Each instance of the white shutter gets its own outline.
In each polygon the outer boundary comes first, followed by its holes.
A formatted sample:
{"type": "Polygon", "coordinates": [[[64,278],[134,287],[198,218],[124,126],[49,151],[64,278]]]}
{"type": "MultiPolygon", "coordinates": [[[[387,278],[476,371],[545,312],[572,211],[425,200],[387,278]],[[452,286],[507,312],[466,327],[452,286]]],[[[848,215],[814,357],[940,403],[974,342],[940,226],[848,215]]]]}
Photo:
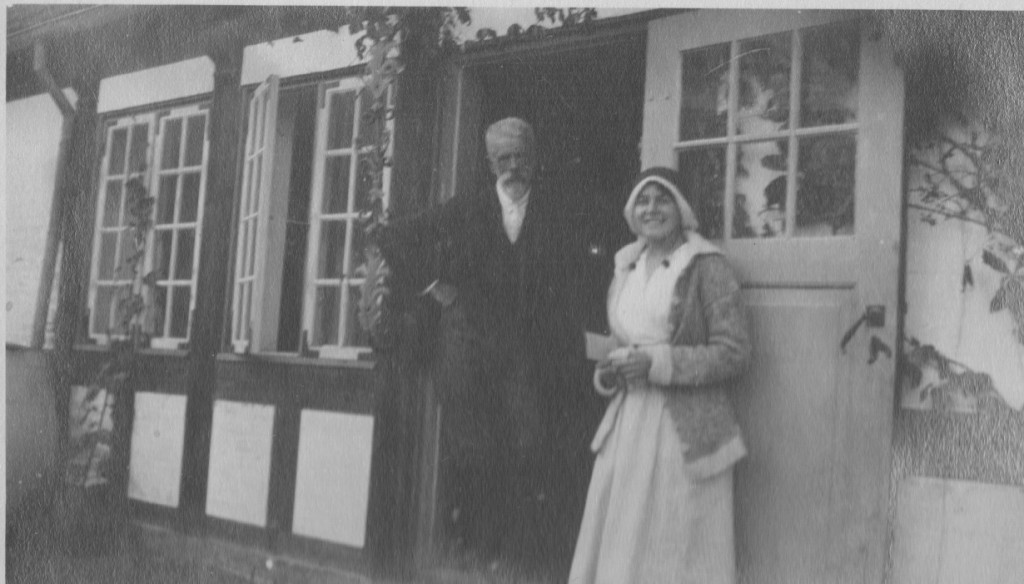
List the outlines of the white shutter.
{"type": "Polygon", "coordinates": [[[250,102],[242,185],[238,218],[238,234],[233,293],[232,326],[232,347],[235,352],[275,350],[276,346],[281,275],[287,207],[287,192],[275,197],[273,186],[274,157],[277,127],[279,80],[277,76],[271,76],[255,90],[250,102]]]}

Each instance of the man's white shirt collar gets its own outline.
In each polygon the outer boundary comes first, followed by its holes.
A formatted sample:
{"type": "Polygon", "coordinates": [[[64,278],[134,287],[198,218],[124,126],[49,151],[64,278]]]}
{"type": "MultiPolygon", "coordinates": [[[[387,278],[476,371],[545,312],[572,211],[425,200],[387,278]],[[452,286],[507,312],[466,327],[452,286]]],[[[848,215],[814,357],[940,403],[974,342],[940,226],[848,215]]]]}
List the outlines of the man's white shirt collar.
{"type": "Polygon", "coordinates": [[[530,193],[528,190],[517,202],[508,196],[501,184],[497,182],[496,189],[500,204],[502,208],[502,215],[505,231],[511,242],[515,243],[519,235],[525,215],[530,193]]]}

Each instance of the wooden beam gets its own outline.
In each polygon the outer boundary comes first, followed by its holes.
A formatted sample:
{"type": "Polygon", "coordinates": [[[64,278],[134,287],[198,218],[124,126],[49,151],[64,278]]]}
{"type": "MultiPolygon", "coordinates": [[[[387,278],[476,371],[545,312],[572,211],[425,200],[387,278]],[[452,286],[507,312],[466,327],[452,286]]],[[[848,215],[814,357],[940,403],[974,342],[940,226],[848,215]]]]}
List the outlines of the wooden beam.
{"type": "Polygon", "coordinates": [[[207,48],[215,65],[213,98],[209,121],[210,150],[207,169],[207,193],[204,204],[195,306],[190,337],[187,369],[188,403],[186,413],[186,442],[182,479],[181,527],[189,532],[203,525],[204,519],[216,369],[215,357],[222,347],[231,251],[230,239],[233,210],[244,110],[243,93],[239,84],[244,44],[238,36],[221,37],[215,46],[207,48]]]}
{"type": "Polygon", "coordinates": [[[62,203],[58,208],[63,256],[58,287],[58,303],[55,318],[55,375],[57,395],[59,441],[64,446],[67,438],[67,408],[70,384],[81,382],[79,362],[72,348],[81,334],[90,265],[94,205],[94,175],[97,147],[97,102],[99,79],[82,80],[74,87],[78,97],[76,106],[77,112],[70,131],[69,144],[61,190],[58,194],[62,203]]]}

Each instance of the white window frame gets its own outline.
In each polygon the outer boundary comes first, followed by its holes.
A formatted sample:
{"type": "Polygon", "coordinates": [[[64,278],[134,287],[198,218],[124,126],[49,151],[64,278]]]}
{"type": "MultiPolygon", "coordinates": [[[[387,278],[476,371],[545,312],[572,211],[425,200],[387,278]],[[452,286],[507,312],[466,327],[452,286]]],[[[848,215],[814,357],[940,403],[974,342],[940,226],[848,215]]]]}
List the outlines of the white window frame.
{"type": "Polygon", "coordinates": [[[282,269],[288,200],[288,196],[276,196],[274,176],[280,83],[278,76],[271,76],[256,88],[249,102],[242,183],[239,201],[235,265],[232,293],[231,347],[234,352],[268,352],[276,350],[282,269]]]}
{"type": "MultiPolygon", "coordinates": [[[[352,289],[363,284],[366,277],[355,273],[354,256],[359,251],[353,249],[354,229],[362,211],[355,208],[359,157],[368,154],[376,145],[358,146],[361,127],[362,101],[365,97],[362,82],[354,77],[323,84],[318,93],[318,107],[317,128],[310,209],[310,228],[307,242],[306,273],[303,304],[302,333],[309,343],[309,348],[317,351],[321,358],[354,359],[372,350],[368,346],[345,346],[345,335],[348,327],[349,305],[353,300],[352,289]],[[345,212],[326,214],[322,212],[325,182],[324,177],[328,156],[350,156],[348,193],[345,212]],[[341,221],[346,224],[342,273],[340,278],[321,278],[317,272],[320,256],[320,237],[323,224],[328,221],[341,221]],[[353,133],[351,143],[345,147],[327,150],[331,95],[346,92],[355,92],[353,133]],[[336,344],[315,344],[313,336],[316,314],[316,294],[319,287],[336,287],[340,290],[339,300],[336,344]]],[[[383,172],[384,209],[389,208],[391,168],[385,164],[383,172]]],[[[384,130],[393,137],[393,120],[388,116],[384,130]]],[[[386,157],[390,158],[393,147],[393,139],[389,141],[386,157]]],[[[388,101],[390,108],[393,95],[389,90],[388,101]]]]}
{"type": "MultiPolygon", "coordinates": [[[[157,286],[190,286],[190,297],[188,321],[185,337],[169,337],[171,304],[170,298],[165,309],[164,330],[153,331],[153,290],[143,289],[150,313],[144,325],[150,335],[150,347],[157,349],[176,349],[188,341],[195,302],[195,293],[202,236],[201,227],[205,201],[209,144],[209,111],[207,105],[195,104],[188,106],[124,116],[112,120],[104,130],[104,153],[101,163],[95,222],[88,304],[90,310],[87,337],[99,343],[106,343],[114,339],[123,339],[126,335],[112,332],[95,332],[97,314],[96,305],[101,287],[129,288],[154,268],[154,251],[156,231],[172,231],[172,249],[168,264],[171,270],[176,264],[178,233],[192,229],[194,236],[191,279],[163,279],[155,281],[157,286]],[[139,177],[156,203],[159,197],[160,176],[180,175],[200,171],[196,221],[179,222],[181,180],[176,181],[175,214],[173,223],[155,226],[156,204],[152,209],[154,224],[147,236],[146,255],[134,279],[117,278],[122,245],[129,228],[124,222],[127,199],[123,184],[132,178],[139,177]],[[187,119],[200,115],[205,118],[203,148],[201,165],[166,170],[159,167],[162,159],[164,129],[169,119],[182,119],[182,125],[179,144],[179,163],[183,163],[187,142],[187,119]],[[132,133],[130,127],[144,123],[147,128],[147,141],[144,167],[141,171],[129,172],[132,133]],[[101,279],[99,274],[103,235],[116,233],[114,279],[101,279]],[[118,220],[116,226],[103,226],[108,182],[121,181],[121,191],[118,220]],[[128,127],[125,150],[125,172],[111,173],[109,168],[114,132],[128,127]]],[[[110,320],[116,319],[116,301],[112,301],[110,320]]]]}
{"type": "Polygon", "coordinates": [[[128,226],[124,223],[126,200],[125,185],[132,177],[142,177],[146,187],[150,187],[149,170],[152,166],[152,153],[154,142],[155,113],[149,113],[121,117],[108,124],[104,130],[104,154],[101,160],[100,177],[98,188],[88,303],[89,308],[88,337],[98,343],[107,343],[114,339],[126,338],[124,334],[116,333],[117,304],[117,292],[133,285],[134,279],[118,278],[123,243],[128,234],[128,226]],[[133,173],[129,171],[133,133],[133,126],[146,124],[147,141],[144,168],[140,171],[133,173]],[[120,181],[120,201],[116,224],[108,227],[103,226],[109,182],[120,181]],[[116,296],[112,297],[106,331],[95,332],[98,311],[97,304],[101,288],[114,288],[116,296]],[[103,235],[116,235],[114,254],[112,278],[101,278],[100,267],[103,235]],[[114,133],[122,128],[126,130],[123,172],[110,172],[110,162],[114,141],[114,133]]]}
{"type": "MultiPolygon", "coordinates": [[[[726,167],[722,235],[723,242],[762,242],[792,239],[819,239],[796,233],[797,180],[793,180],[798,171],[800,138],[839,136],[854,136],[860,150],[860,131],[869,112],[860,110],[856,121],[840,124],[801,127],[794,123],[800,116],[803,51],[803,38],[807,31],[818,27],[856,21],[856,15],[825,11],[809,13],[795,19],[783,12],[772,14],[757,12],[738,14],[727,32],[719,25],[697,29],[684,43],[673,42],[671,46],[662,46],[652,42],[648,48],[648,59],[664,60],[671,59],[676,66],[681,51],[730,44],[728,113],[727,132],[725,136],[681,140],[679,136],[679,100],[683,90],[679,76],[672,79],[660,79],[646,90],[645,103],[649,109],[658,109],[660,113],[656,126],[650,119],[644,129],[645,135],[657,136],[656,140],[671,145],[672,157],[684,151],[724,146],[726,167]],[[739,63],[740,43],[775,34],[788,34],[791,40],[790,105],[788,127],[769,133],[742,134],[737,129],[738,102],[740,92],[739,63]],[[732,232],[735,198],[738,148],[745,144],[786,139],[789,148],[786,173],[785,231],[774,238],[736,237],[732,232]]],[[[722,11],[706,11],[702,16],[714,21],[722,11]]],[[[828,239],[850,238],[851,234],[829,235],[828,239]]],[[[858,76],[859,91],[864,91],[866,81],[858,76]]],[[[664,160],[665,164],[675,169],[677,162],[673,160],[664,160]]],[[[657,21],[653,26],[671,26],[657,21]]],[[[866,65],[861,63],[861,76],[866,65]]],[[[862,49],[861,60],[866,59],[862,49]]]]}
{"type": "MultiPolygon", "coordinates": [[[[145,273],[155,270],[155,246],[157,232],[172,231],[172,247],[167,277],[156,280],[155,287],[180,288],[188,286],[190,293],[186,331],[185,337],[172,337],[170,333],[173,303],[170,294],[164,310],[163,331],[153,331],[150,347],[160,349],[175,349],[188,342],[196,300],[197,279],[202,236],[201,228],[204,214],[209,150],[209,133],[210,119],[208,106],[195,106],[175,109],[159,118],[154,161],[156,161],[151,189],[155,202],[159,202],[161,177],[177,175],[174,216],[171,223],[158,225],[155,222],[149,234],[145,273]],[[171,169],[162,168],[165,129],[168,121],[177,119],[182,120],[178,166],[171,169]],[[195,117],[204,117],[203,129],[204,133],[200,165],[185,166],[185,156],[188,144],[188,121],[195,117]],[[183,176],[197,172],[199,176],[196,217],[193,221],[181,221],[183,176]],[[189,279],[173,278],[172,274],[176,267],[181,233],[192,229],[194,235],[192,264],[189,279]]],[[[151,305],[154,290],[147,289],[151,305]]],[[[154,216],[158,205],[154,205],[154,216]]]]}

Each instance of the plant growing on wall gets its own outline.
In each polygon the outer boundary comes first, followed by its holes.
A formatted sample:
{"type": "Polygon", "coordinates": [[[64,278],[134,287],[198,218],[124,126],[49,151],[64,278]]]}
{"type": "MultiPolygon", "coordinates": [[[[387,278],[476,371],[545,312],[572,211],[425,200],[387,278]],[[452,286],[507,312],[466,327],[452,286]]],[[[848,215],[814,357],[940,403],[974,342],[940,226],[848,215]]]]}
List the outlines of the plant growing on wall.
{"type": "MultiPolygon", "coordinates": [[[[1019,171],[1010,162],[1019,148],[995,137],[994,133],[974,129],[961,132],[938,130],[914,143],[910,163],[917,179],[908,190],[908,208],[918,211],[919,220],[933,227],[947,220],[982,226],[987,237],[977,256],[967,259],[962,268],[961,286],[963,291],[974,287],[976,274],[970,263],[976,259],[999,275],[998,289],[989,300],[989,311],[995,313],[1007,310],[1012,317],[1016,341],[1024,346],[1024,221],[1024,200],[1019,171]]],[[[959,400],[971,401],[992,391],[990,377],[944,355],[933,346],[909,336],[905,341],[904,383],[918,389],[921,401],[930,398],[942,408],[959,400]]]]}
{"type": "Polygon", "coordinates": [[[126,431],[129,383],[136,365],[138,352],[150,343],[145,324],[147,313],[146,291],[155,284],[156,273],[142,274],[149,234],[152,228],[154,200],[144,185],[141,173],[125,182],[127,237],[133,252],[124,257],[117,269],[130,282],[123,286],[117,308],[118,326],[107,334],[110,340],[108,358],[102,363],[88,385],[73,388],[69,414],[69,455],[64,474],[63,489],[59,491],[58,512],[60,533],[76,546],[90,543],[95,531],[107,529],[117,520],[115,506],[121,497],[120,488],[127,471],[126,431]]]}

